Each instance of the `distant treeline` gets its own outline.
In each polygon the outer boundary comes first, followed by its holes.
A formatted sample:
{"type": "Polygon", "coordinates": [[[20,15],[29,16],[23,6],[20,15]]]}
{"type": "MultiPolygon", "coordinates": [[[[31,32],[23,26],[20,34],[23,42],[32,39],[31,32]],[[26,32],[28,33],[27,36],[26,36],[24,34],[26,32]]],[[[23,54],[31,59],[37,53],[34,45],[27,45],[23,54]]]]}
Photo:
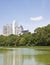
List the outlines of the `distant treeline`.
{"type": "Polygon", "coordinates": [[[25,34],[18,36],[11,34],[13,35],[6,36],[0,35],[0,46],[50,46],[50,23],[49,25],[42,27],[40,27],[34,30],[34,33],[31,33],[29,32],[25,34]]]}

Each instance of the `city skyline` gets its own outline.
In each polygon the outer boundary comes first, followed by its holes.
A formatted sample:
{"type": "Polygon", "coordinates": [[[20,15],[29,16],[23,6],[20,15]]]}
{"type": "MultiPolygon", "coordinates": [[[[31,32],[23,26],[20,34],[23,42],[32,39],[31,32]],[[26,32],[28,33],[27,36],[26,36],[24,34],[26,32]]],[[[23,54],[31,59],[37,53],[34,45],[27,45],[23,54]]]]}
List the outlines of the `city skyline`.
{"type": "Polygon", "coordinates": [[[27,29],[31,32],[34,32],[34,28],[35,29],[38,27],[46,26],[46,25],[50,24],[50,0],[0,0],[0,34],[2,34],[3,25],[7,24],[11,24],[13,20],[17,20],[17,26],[18,24],[23,26],[25,28],[23,29],[27,29]]]}
{"type": "Polygon", "coordinates": [[[26,33],[30,31],[28,30],[24,30],[23,26],[22,25],[18,26],[16,23],[16,20],[12,20],[14,21],[10,24],[5,24],[3,27],[3,34],[1,35],[8,36],[12,34],[14,35],[18,35],[18,36],[23,34],[27,34],[26,33]]]}

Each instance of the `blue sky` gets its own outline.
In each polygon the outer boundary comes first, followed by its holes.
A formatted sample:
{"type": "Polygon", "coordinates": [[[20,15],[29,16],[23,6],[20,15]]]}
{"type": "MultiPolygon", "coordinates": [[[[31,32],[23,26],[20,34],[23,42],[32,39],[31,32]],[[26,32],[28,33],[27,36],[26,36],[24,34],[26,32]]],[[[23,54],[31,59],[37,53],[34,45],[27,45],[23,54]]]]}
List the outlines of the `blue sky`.
{"type": "Polygon", "coordinates": [[[15,18],[15,20],[16,20],[18,25],[23,25],[24,29],[28,29],[29,31],[33,32],[35,28],[43,26],[47,26],[45,25],[50,24],[50,0],[0,0],[0,34],[2,34],[3,25],[7,24],[11,24],[15,18]]]}

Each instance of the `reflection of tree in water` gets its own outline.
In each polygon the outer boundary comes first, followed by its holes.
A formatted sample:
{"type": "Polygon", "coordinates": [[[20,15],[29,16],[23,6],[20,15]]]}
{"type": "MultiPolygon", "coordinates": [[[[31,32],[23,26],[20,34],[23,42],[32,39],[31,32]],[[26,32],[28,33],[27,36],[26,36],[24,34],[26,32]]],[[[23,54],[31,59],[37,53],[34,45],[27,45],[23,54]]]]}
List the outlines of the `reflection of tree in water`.
{"type": "Polygon", "coordinates": [[[49,59],[50,55],[50,54],[42,54],[40,55],[36,55],[34,56],[37,62],[41,63],[42,65],[42,63],[46,65],[50,65],[50,57],[49,59]]]}
{"type": "MultiPolygon", "coordinates": [[[[27,49],[27,52],[24,48],[23,52],[21,48],[16,48],[18,49],[14,49],[11,51],[6,52],[8,53],[4,53],[4,60],[2,61],[4,61],[3,65],[45,65],[50,63],[50,58],[49,60],[50,54],[49,55],[43,54],[37,54],[37,56],[35,52],[32,56],[32,53],[29,53],[27,49]],[[34,56],[34,54],[35,54],[35,55],[34,56]],[[46,59],[47,59],[47,60],[46,61],[46,59]]],[[[31,50],[30,49],[30,51],[31,51],[31,50]]],[[[34,52],[34,51],[33,50],[33,52],[34,52]]],[[[39,52],[39,51],[38,50],[38,52],[39,52]]]]}
{"type": "Polygon", "coordinates": [[[3,53],[7,53],[7,49],[1,48],[0,49],[0,54],[3,53]]]}
{"type": "Polygon", "coordinates": [[[23,51],[19,49],[20,50],[15,50],[15,49],[12,51],[8,51],[8,52],[4,54],[4,61],[3,65],[38,65],[34,57],[35,56],[30,55],[26,55],[22,54],[23,51]]]}

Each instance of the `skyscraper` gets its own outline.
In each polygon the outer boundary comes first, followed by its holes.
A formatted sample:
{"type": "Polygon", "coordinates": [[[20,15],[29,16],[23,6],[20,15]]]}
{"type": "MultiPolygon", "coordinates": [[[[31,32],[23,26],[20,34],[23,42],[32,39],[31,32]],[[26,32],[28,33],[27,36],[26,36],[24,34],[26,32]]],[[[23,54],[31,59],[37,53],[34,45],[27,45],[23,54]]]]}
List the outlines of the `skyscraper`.
{"type": "Polygon", "coordinates": [[[9,24],[4,25],[3,28],[3,35],[7,36],[12,34],[20,36],[18,35],[20,35],[24,34],[28,32],[27,30],[24,30],[22,24],[21,26],[17,26],[15,19],[12,24],[9,25],[9,24]]]}
{"type": "Polygon", "coordinates": [[[12,24],[13,33],[15,36],[15,31],[16,25],[16,21],[14,20],[12,24]]]}
{"type": "Polygon", "coordinates": [[[20,27],[16,27],[15,31],[17,32],[14,34],[19,35],[21,35],[23,30],[23,26],[18,26],[20,27]]]}
{"type": "Polygon", "coordinates": [[[3,35],[7,36],[12,34],[12,24],[8,25],[10,24],[7,24],[3,26],[3,35]]]}

